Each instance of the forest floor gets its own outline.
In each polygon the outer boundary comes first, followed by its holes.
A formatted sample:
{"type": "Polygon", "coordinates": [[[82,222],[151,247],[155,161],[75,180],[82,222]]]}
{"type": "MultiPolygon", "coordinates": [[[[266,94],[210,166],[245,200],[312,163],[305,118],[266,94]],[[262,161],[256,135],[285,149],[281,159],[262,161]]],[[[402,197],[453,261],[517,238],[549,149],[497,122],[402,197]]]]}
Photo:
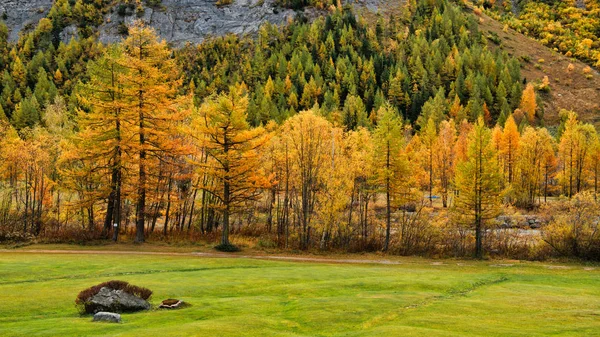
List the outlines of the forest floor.
{"type": "Polygon", "coordinates": [[[505,261],[433,260],[420,258],[356,257],[351,260],[342,256],[312,257],[289,256],[278,262],[267,255],[240,253],[233,258],[195,252],[188,248],[146,252],[139,245],[136,251],[119,251],[115,246],[104,249],[69,251],[66,246],[49,246],[42,252],[38,246],[0,251],[0,336],[239,336],[385,336],[396,335],[419,336],[543,336],[548,335],[581,336],[600,336],[600,266],[591,264],[505,261]],[[154,290],[151,302],[155,306],[167,297],[181,299],[192,305],[184,309],[169,311],[154,310],[123,315],[123,324],[93,323],[90,316],[79,316],[73,301],[80,290],[109,279],[119,279],[154,290]]]}

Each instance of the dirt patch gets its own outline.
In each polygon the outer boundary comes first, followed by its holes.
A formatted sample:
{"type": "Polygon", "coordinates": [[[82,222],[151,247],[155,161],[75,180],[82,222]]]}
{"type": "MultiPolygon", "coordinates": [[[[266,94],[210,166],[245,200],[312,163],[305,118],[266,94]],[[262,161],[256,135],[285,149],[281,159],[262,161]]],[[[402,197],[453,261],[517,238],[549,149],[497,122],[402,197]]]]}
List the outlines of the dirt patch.
{"type": "Polygon", "coordinates": [[[123,254],[132,255],[152,255],[175,256],[192,256],[212,258],[241,258],[265,260],[274,260],[302,262],[325,263],[363,264],[401,265],[401,262],[384,259],[341,259],[329,258],[307,257],[279,256],[257,255],[246,255],[218,253],[199,252],[187,253],[165,252],[122,251],[81,250],[56,250],[32,249],[30,250],[0,250],[0,252],[11,253],[63,254],[112,255],[119,255],[123,254]]]}
{"type": "Polygon", "coordinates": [[[547,269],[558,270],[566,270],[571,269],[571,267],[560,265],[547,265],[545,266],[547,269]]]}

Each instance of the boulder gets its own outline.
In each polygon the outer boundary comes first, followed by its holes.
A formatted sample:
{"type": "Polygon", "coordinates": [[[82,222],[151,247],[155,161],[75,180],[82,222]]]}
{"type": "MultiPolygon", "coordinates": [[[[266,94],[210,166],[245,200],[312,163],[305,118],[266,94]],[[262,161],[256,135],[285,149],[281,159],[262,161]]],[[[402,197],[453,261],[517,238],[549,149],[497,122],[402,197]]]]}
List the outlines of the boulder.
{"type": "Polygon", "coordinates": [[[132,312],[144,310],[149,310],[151,307],[150,303],[141,298],[121,290],[117,290],[106,287],[102,287],[99,292],[90,298],[85,304],[86,312],[94,313],[103,312],[132,312]]]}
{"type": "Polygon", "coordinates": [[[96,312],[98,313],[94,314],[93,321],[107,322],[116,323],[121,323],[121,315],[116,313],[108,312],[96,312]]]}

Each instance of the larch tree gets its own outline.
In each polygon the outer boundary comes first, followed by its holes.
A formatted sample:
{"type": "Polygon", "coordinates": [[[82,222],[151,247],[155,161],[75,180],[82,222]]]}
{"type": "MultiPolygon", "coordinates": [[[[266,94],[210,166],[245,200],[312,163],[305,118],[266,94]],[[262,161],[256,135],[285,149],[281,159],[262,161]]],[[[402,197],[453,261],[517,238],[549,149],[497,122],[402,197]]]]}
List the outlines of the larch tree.
{"type": "Polygon", "coordinates": [[[562,183],[565,194],[570,198],[575,194],[581,191],[585,183],[583,175],[585,172],[585,167],[588,160],[587,158],[590,154],[596,133],[595,129],[592,125],[579,122],[575,113],[571,112],[568,116],[565,127],[560,139],[558,155],[562,171],[559,176],[559,179],[562,183]]]}
{"type": "Polygon", "coordinates": [[[512,184],[515,172],[515,165],[517,158],[517,154],[519,146],[520,136],[516,123],[512,115],[509,115],[505,124],[500,143],[500,154],[502,158],[502,162],[506,179],[508,185],[512,184]]]}
{"type": "Polygon", "coordinates": [[[285,157],[289,162],[291,178],[291,188],[300,194],[294,207],[300,222],[300,249],[307,249],[309,244],[313,226],[312,222],[319,195],[318,192],[324,178],[325,165],[331,164],[332,132],[332,125],[322,117],[316,115],[312,110],[301,112],[286,121],[281,129],[283,144],[286,153],[285,157]]]}
{"type": "Polygon", "coordinates": [[[544,184],[543,190],[544,198],[544,203],[548,202],[547,201],[548,191],[551,179],[556,175],[557,161],[556,150],[557,146],[555,138],[551,136],[547,129],[543,128],[539,130],[540,135],[544,141],[544,151],[542,155],[543,174],[544,184]]]}
{"type": "Polygon", "coordinates": [[[530,124],[534,122],[537,107],[535,90],[533,84],[528,83],[521,97],[520,109],[524,112],[530,124]]]}
{"type": "Polygon", "coordinates": [[[518,206],[532,207],[535,203],[535,199],[540,190],[543,174],[543,165],[545,150],[548,140],[544,138],[538,130],[528,126],[524,130],[516,156],[515,166],[518,173],[515,179],[514,188],[516,192],[518,206]]]}
{"type": "Polygon", "coordinates": [[[346,147],[351,164],[349,168],[352,180],[352,186],[349,205],[348,218],[348,228],[353,226],[354,213],[355,205],[357,205],[357,212],[360,236],[364,245],[369,235],[368,224],[369,203],[375,193],[370,178],[374,175],[375,169],[373,161],[373,142],[371,133],[363,127],[350,133],[347,138],[346,147]]]}
{"type": "Polygon", "coordinates": [[[441,196],[442,202],[444,208],[448,206],[449,196],[451,188],[452,180],[454,176],[454,168],[456,160],[455,150],[455,146],[457,138],[457,133],[454,121],[452,119],[448,121],[443,121],[440,125],[439,134],[434,145],[436,150],[434,160],[434,164],[437,174],[436,178],[438,182],[437,189],[441,196]]]}
{"type": "Polygon", "coordinates": [[[217,182],[215,184],[201,187],[216,197],[219,203],[212,206],[222,210],[223,220],[221,244],[222,249],[227,249],[231,245],[229,240],[230,224],[230,215],[248,202],[257,199],[260,195],[261,189],[268,187],[270,179],[260,175],[260,157],[258,152],[268,140],[268,135],[263,128],[250,128],[247,119],[248,98],[242,86],[230,88],[229,93],[210,97],[202,105],[194,123],[198,128],[199,140],[209,158],[205,163],[199,163],[202,169],[217,182]]]}
{"type": "Polygon", "coordinates": [[[458,165],[455,179],[455,183],[458,194],[455,202],[454,209],[458,214],[465,215],[472,220],[472,225],[475,231],[476,242],[475,255],[478,259],[483,257],[483,238],[485,221],[497,216],[500,202],[499,169],[495,150],[492,143],[490,130],[486,128],[483,119],[480,117],[468,137],[467,159],[458,165]]]}
{"type": "Polygon", "coordinates": [[[125,162],[124,153],[131,151],[132,145],[125,133],[126,130],[131,130],[131,111],[125,109],[122,78],[128,69],[118,64],[118,60],[122,57],[122,49],[118,46],[113,46],[101,57],[88,65],[88,71],[89,81],[81,85],[78,91],[78,97],[81,105],[89,111],[79,110],[78,117],[80,131],[76,139],[76,144],[82,160],[94,162],[101,165],[96,168],[101,170],[100,174],[110,178],[110,183],[102,188],[103,193],[98,196],[107,200],[106,211],[102,233],[106,238],[113,226],[113,240],[117,242],[121,219],[121,195],[125,162]]]}
{"type": "Polygon", "coordinates": [[[376,176],[377,183],[385,194],[386,202],[386,229],[385,240],[383,250],[387,251],[389,247],[391,232],[391,225],[392,205],[401,202],[401,195],[408,192],[406,184],[402,184],[407,180],[409,172],[409,166],[408,161],[402,152],[404,144],[403,131],[403,124],[396,112],[392,107],[387,104],[380,108],[378,112],[379,119],[373,136],[374,140],[374,161],[377,169],[376,176]]]}
{"type": "Polygon", "coordinates": [[[593,143],[591,147],[590,155],[588,159],[588,170],[590,174],[590,179],[593,186],[594,195],[594,199],[597,200],[598,190],[598,186],[600,175],[600,139],[597,134],[594,135],[594,139],[593,143]]]}
{"type": "Polygon", "coordinates": [[[144,242],[144,227],[147,210],[146,201],[150,169],[160,161],[168,160],[186,152],[187,149],[178,135],[183,122],[189,113],[190,98],[186,96],[179,96],[178,90],[181,86],[180,72],[165,41],[159,41],[158,37],[153,29],[145,26],[141,21],[136,21],[129,28],[129,34],[123,43],[123,53],[118,62],[120,66],[124,67],[128,70],[121,78],[125,104],[124,108],[131,112],[136,124],[134,131],[137,139],[134,149],[137,160],[137,170],[136,233],[135,242],[144,242]]]}
{"type": "Polygon", "coordinates": [[[424,156],[423,161],[425,165],[425,171],[427,172],[427,176],[428,180],[427,185],[428,190],[430,206],[434,205],[433,204],[433,198],[434,180],[435,182],[437,171],[434,175],[434,159],[436,155],[438,150],[436,147],[437,137],[438,137],[437,133],[436,124],[434,118],[430,117],[427,122],[425,128],[421,130],[421,134],[422,150],[419,156],[424,156]]]}

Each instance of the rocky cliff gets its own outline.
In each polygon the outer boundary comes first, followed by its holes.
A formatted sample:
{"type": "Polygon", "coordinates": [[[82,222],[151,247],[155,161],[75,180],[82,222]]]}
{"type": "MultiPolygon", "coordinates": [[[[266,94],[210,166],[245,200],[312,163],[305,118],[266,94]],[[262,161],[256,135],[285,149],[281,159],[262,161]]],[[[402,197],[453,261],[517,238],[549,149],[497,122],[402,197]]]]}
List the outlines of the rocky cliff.
{"type": "MultiPolygon", "coordinates": [[[[216,0],[162,0],[161,8],[146,8],[141,18],[155,28],[161,37],[177,46],[187,42],[198,43],[208,36],[216,36],[231,33],[239,34],[254,33],[266,21],[277,25],[296,15],[295,11],[275,6],[275,0],[233,0],[232,4],[225,6],[216,6],[216,0]]],[[[41,18],[47,14],[52,5],[53,0],[0,0],[0,12],[10,31],[9,38],[12,42],[17,40],[21,31],[33,28],[41,18]]],[[[137,14],[129,13],[125,15],[120,14],[116,8],[112,8],[106,16],[103,24],[99,29],[101,41],[106,43],[120,40],[122,36],[118,32],[120,25],[130,23],[137,18],[137,14]]],[[[344,3],[353,3],[375,12],[382,0],[345,0],[344,3]]],[[[61,37],[65,42],[76,35],[76,28],[72,26],[66,28],[61,37]]],[[[307,9],[308,15],[314,15],[316,11],[307,9]]]]}
{"type": "MultiPolygon", "coordinates": [[[[161,9],[146,8],[142,18],[157,30],[161,37],[174,44],[179,45],[186,42],[196,43],[200,42],[207,36],[223,35],[228,33],[243,34],[256,32],[262,23],[267,22],[279,24],[294,16],[294,12],[288,9],[276,8],[273,0],[236,0],[231,5],[219,7],[215,5],[215,0],[163,0],[161,9]]],[[[107,17],[106,23],[100,29],[100,41],[105,42],[113,42],[119,40],[118,27],[123,21],[126,25],[136,19],[137,15],[121,16],[115,11],[107,17]]]]}
{"type": "Polygon", "coordinates": [[[53,0],[29,0],[25,1],[21,0],[0,0],[0,14],[5,22],[9,29],[9,40],[14,41],[18,39],[19,33],[21,31],[35,26],[40,19],[44,17],[52,6],[53,0]]]}

